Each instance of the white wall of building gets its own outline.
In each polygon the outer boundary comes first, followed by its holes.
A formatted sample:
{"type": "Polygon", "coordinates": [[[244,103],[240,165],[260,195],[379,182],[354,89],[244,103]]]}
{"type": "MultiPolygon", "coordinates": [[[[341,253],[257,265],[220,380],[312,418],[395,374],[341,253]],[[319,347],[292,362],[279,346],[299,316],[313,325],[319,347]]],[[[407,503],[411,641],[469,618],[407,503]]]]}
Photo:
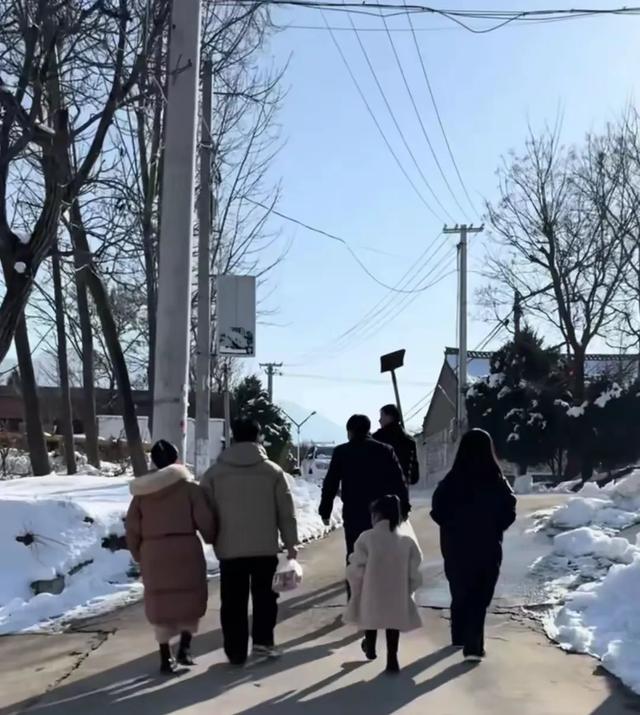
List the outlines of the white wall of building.
{"type": "MultiPolygon", "coordinates": [[[[99,436],[106,439],[124,440],[126,437],[122,417],[115,415],[98,415],[98,422],[99,436]]],[[[209,419],[209,459],[211,464],[216,461],[223,447],[224,421],[220,419],[209,419]]],[[[189,417],[187,427],[187,463],[191,465],[195,464],[195,420],[189,417]]],[[[147,416],[138,416],[138,422],[142,440],[147,443],[151,443],[152,439],[149,431],[148,420],[147,416]]]]}

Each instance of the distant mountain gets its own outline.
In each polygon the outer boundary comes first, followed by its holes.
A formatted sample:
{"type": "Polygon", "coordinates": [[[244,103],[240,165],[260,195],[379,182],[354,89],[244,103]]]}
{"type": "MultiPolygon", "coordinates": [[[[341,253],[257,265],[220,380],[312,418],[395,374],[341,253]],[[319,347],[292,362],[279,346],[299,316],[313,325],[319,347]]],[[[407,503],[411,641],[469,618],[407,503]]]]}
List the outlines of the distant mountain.
{"type": "MultiPolygon", "coordinates": [[[[304,442],[312,442],[320,443],[325,442],[338,444],[346,441],[346,433],[345,428],[340,426],[321,414],[314,415],[303,427],[301,435],[304,442]]],[[[300,422],[308,416],[311,410],[289,401],[282,400],[278,402],[279,406],[293,419],[300,422]]],[[[295,440],[295,426],[292,431],[292,435],[295,440]]]]}

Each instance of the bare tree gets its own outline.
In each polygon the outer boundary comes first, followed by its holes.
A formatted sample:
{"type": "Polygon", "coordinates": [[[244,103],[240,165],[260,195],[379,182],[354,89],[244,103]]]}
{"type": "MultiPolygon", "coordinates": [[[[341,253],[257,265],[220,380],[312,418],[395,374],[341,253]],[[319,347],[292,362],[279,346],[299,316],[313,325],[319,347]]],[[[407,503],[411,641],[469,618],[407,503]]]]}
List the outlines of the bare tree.
{"type": "Polygon", "coordinates": [[[493,235],[499,250],[491,257],[488,270],[494,301],[511,301],[516,290],[520,293],[528,311],[558,330],[573,360],[575,398],[583,400],[585,380],[585,355],[594,338],[605,335],[617,319],[616,300],[625,268],[625,246],[630,236],[637,235],[637,201],[628,190],[629,162],[619,133],[610,128],[603,136],[588,136],[582,149],[562,147],[555,133],[547,133],[540,137],[531,136],[522,156],[512,155],[498,171],[501,197],[497,204],[487,206],[493,235]]]}
{"type": "MultiPolygon", "coordinates": [[[[71,207],[77,220],[80,209],[74,207],[97,173],[104,171],[109,161],[109,135],[117,112],[132,100],[146,58],[165,29],[170,3],[166,0],[130,2],[123,0],[88,4],[62,0],[54,3],[43,0],[29,0],[23,3],[1,2],[0,14],[8,19],[0,43],[0,55],[7,70],[16,80],[14,89],[0,86],[0,105],[4,113],[0,132],[0,248],[6,287],[0,310],[0,359],[6,355],[18,320],[26,303],[42,260],[51,252],[57,236],[62,208],[71,207]],[[26,242],[20,240],[8,224],[7,211],[10,164],[35,156],[40,165],[45,189],[40,214],[26,242]]],[[[111,358],[117,370],[124,408],[123,415],[134,467],[137,474],[146,470],[126,365],[109,308],[107,292],[98,273],[86,235],[76,220],[71,236],[79,270],[85,272],[84,280],[95,302],[111,358]]]]}

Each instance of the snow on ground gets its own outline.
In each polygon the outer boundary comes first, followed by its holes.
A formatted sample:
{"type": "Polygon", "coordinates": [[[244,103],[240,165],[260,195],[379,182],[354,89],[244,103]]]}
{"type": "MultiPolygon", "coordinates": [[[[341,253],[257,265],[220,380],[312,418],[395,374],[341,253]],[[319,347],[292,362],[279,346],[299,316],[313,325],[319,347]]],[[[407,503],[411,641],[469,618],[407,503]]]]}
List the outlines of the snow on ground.
{"type": "Polygon", "coordinates": [[[543,516],[543,532],[554,534],[552,553],[537,560],[532,566],[532,571],[546,575],[548,592],[556,598],[559,605],[542,618],[546,633],[565,650],[589,654],[601,660],[603,666],[640,694],[640,546],[617,534],[640,521],[640,469],[630,475],[601,489],[597,484],[587,484],[580,493],[565,504],[543,516]]]}
{"type": "Polygon", "coordinates": [[[589,654],[601,660],[603,666],[635,691],[640,694],[640,610],[638,606],[640,599],[640,550],[636,549],[635,559],[629,564],[612,566],[602,581],[583,586],[569,596],[564,606],[548,615],[543,622],[549,637],[556,641],[564,650],[589,654]]]}
{"type": "MultiPolygon", "coordinates": [[[[28,477],[0,482],[0,634],[54,630],[62,628],[72,620],[97,615],[140,599],[143,585],[136,579],[129,551],[121,548],[124,534],[124,517],[130,501],[129,478],[96,476],[92,473],[73,476],[28,477]],[[48,592],[35,593],[45,586],[48,592]]],[[[321,487],[300,479],[290,479],[298,513],[300,536],[303,541],[319,538],[328,532],[317,513],[321,487]]],[[[218,563],[211,547],[204,547],[208,567],[211,572],[217,571],[218,563]]],[[[337,504],[330,529],[341,525],[340,508],[337,504]]]]}
{"type": "Polygon", "coordinates": [[[573,529],[585,526],[591,526],[613,533],[627,528],[640,521],[640,470],[636,470],[627,477],[616,483],[611,483],[601,488],[597,483],[589,482],[572,498],[558,508],[543,516],[544,525],[551,530],[560,530],[573,529]]]}

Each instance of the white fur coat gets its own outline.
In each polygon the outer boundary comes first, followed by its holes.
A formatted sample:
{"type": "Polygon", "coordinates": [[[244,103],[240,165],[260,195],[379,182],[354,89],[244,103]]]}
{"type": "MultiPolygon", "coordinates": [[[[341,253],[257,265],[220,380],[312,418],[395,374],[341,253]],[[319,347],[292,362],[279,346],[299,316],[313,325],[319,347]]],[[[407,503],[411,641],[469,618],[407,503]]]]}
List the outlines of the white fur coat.
{"type": "Polygon", "coordinates": [[[380,521],[374,528],[363,533],[357,541],[347,569],[347,578],[351,587],[352,595],[345,614],[345,620],[356,625],[362,630],[394,629],[404,632],[413,630],[421,627],[421,620],[413,595],[422,583],[420,569],[422,554],[416,540],[401,527],[395,532],[390,531],[388,521],[380,521]]]}

